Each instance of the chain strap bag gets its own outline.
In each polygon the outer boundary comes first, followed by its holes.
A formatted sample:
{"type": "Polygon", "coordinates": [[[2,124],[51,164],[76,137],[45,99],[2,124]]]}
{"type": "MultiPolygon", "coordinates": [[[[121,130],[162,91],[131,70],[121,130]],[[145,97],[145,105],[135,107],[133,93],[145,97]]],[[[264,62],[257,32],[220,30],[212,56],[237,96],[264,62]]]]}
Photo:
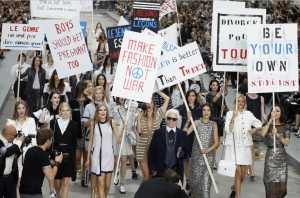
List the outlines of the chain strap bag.
{"type": "MultiPolygon", "coordinates": [[[[133,131],[128,131],[127,129],[126,134],[126,136],[130,143],[130,144],[134,146],[137,145],[137,137],[135,132],[133,131]]],[[[120,117],[122,120],[123,124],[125,124],[123,119],[119,111],[119,109],[117,109],[118,113],[119,113],[120,117]]],[[[129,109],[128,110],[129,112],[129,109]]]]}
{"type": "Polygon", "coordinates": [[[237,162],[236,157],[236,150],[235,141],[234,132],[233,134],[234,151],[235,157],[235,162],[229,161],[224,160],[224,150],[226,146],[225,144],[225,140],[223,143],[223,147],[222,151],[221,160],[218,165],[218,174],[231,177],[235,177],[236,166],[237,162]]]}

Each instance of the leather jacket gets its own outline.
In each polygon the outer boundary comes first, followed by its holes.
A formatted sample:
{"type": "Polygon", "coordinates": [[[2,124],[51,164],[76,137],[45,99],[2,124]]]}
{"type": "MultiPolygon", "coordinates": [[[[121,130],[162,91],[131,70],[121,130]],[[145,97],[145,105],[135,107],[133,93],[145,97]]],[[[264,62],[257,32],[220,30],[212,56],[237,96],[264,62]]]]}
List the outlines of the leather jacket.
{"type": "MultiPolygon", "coordinates": [[[[27,96],[29,96],[30,97],[32,89],[35,76],[36,72],[36,71],[33,67],[29,67],[22,75],[21,73],[21,78],[28,76],[27,89],[27,96]]],[[[45,79],[46,73],[44,69],[40,68],[38,72],[39,81],[40,85],[40,95],[44,94],[43,93],[44,83],[45,85],[45,79]]]]}

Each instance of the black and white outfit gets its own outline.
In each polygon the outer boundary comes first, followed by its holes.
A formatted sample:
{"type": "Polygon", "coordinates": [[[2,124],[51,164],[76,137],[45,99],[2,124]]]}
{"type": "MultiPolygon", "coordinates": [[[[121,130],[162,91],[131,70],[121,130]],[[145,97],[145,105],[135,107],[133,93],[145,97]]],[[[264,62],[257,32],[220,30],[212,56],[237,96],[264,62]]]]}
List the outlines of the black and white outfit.
{"type": "Polygon", "coordinates": [[[78,127],[77,140],[77,147],[78,149],[85,148],[85,128],[84,128],[82,123],[81,120],[82,119],[85,108],[91,101],[89,98],[87,98],[83,100],[75,99],[69,101],[70,108],[72,109],[72,120],[76,122],[78,127]]]}
{"type": "MultiPolygon", "coordinates": [[[[60,93],[60,102],[66,102],[66,96],[68,99],[68,101],[71,100],[72,93],[71,92],[71,88],[69,84],[69,83],[64,82],[64,89],[62,93],[60,93]]],[[[43,96],[43,103],[46,104],[48,103],[49,98],[51,91],[58,90],[56,91],[60,91],[58,89],[50,90],[49,89],[49,83],[47,83],[44,85],[43,96]]]]}
{"type": "Polygon", "coordinates": [[[16,182],[14,177],[12,173],[13,163],[15,155],[15,154],[19,154],[22,143],[20,140],[16,140],[14,144],[10,143],[0,134],[0,153],[1,157],[0,168],[0,197],[9,198],[15,198],[16,196],[16,182]]]}
{"type": "Polygon", "coordinates": [[[57,119],[53,119],[50,123],[50,128],[54,130],[53,150],[58,151],[64,153],[69,153],[69,160],[64,160],[61,165],[60,167],[59,165],[58,171],[55,177],[55,179],[61,179],[64,177],[70,177],[74,176],[75,172],[75,161],[76,153],[77,133],[78,127],[76,122],[72,121],[68,119],[64,120],[60,117],[57,119]]]}
{"type": "Polygon", "coordinates": [[[111,122],[105,122],[103,123],[96,123],[94,127],[94,133],[92,147],[91,152],[92,150],[91,161],[91,173],[96,174],[94,175],[101,176],[103,172],[104,173],[113,173],[114,163],[113,140],[113,130],[111,124],[111,122]]]}
{"type": "MultiPolygon", "coordinates": [[[[17,97],[18,85],[18,69],[19,63],[11,67],[11,77],[16,80],[13,86],[14,94],[15,98],[17,97]]],[[[22,78],[24,79],[20,79],[20,83],[19,96],[22,100],[26,101],[26,94],[27,78],[22,78]]],[[[25,72],[27,69],[31,67],[30,65],[24,62],[22,65],[21,74],[25,72]]]]}

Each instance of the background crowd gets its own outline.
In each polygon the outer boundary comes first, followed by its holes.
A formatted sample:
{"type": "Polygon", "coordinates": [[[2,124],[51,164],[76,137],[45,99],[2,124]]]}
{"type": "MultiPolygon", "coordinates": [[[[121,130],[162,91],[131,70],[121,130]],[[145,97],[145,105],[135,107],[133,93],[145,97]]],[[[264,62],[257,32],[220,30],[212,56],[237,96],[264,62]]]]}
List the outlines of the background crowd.
{"type": "MultiPolygon", "coordinates": [[[[210,50],[212,18],[212,1],[177,1],[178,13],[173,12],[160,19],[160,29],[166,28],[179,20],[181,46],[196,40],[210,75],[209,82],[204,82],[203,74],[182,83],[190,111],[186,110],[178,86],[173,86],[154,94],[150,104],[136,103],[129,108],[125,98],[115,98],[111,96],[117,64],[110,61],[106,33],[100,19],[93,30],[93,39],[97,46],[96,52],[91,52],[91,60],[94,66],[92,71],[65,79],[59,79],[55,67],[58,63],[54,62],[49,50],[43,54],[37,51],[29,51],[16,57],[16,63],[11,70],[11,76],[15,79],[14,88],[15,98],[18,90],[17,75],[21,73],[20,100],[16,102],[14,111],[5,125],[13,125],[27,136],[37,134],[37,128],[50,128],[55,132],[51,148],[69,155],[60,165],[54,179],[48,181],[52,197],[68,197],[69,183],[70,177],[74,182],[79,174],[82,187],[87,187],[88,175],[87,171],[91,171],[91,196],[107,197],[112,177],[117,174],[119,179],[113,183],[119,186],[120,194],[126,193],[125,186],[126,162],[131,163],[132,179],[137,180],[136,167],[140,166],[143,181],[159,176],[165,179],[153,181],[159,184],[169,182],[169,186],[161,190],[172,189],[178,190],[181,197],[188,196],[180,190],[184,188],[194,197],[210,197],[211,180],[203,159],[203,154],[207,155],[211,169],[216,167],[215,151],[219,146],[221,138],[225,134],[231,138],[232,130],[236,129],[236,136],[247,140],[237,143],[239,153],[235,153],[230,140],[226,142],[225,158],[236,161],[238,165],[234,184],[230,197],[241,197],[241,185],[247,172],[254,181],[254,142],[260,142],[262,137],[266,137],[268,144],[266,159],[264,180],[267,197],[272,197],[276,191],[280,197],[286,196],[287,168],[286,152],[283,147],[289,145],[290,131],[296,133],[299,138],[300,110],[292,107],[291,102],[300,98],[300,94],[294,93],[282,94],[281,105],[276,107],[267,118],[264,105],[269,99],[268,95],[247,94],[247,73],[241,73],[241,82],[236,82],[236,73],[232,72],[227,76],[217,72],[213,72],[212,63],[213,56],[210,50]],[[235,102],[238,109],[231,111],[227,108],[225,97],[229,86],[239,86],[241,94],[235,102]],[[191,125],[190,119],[194,119],[198,134],[203,141],[204,149],[200,151],[195,135],[194,129],[191,125]],[[124,131],[126,131],[124,143],[122,148],[120,170],[116,170],[119,146],[124,131]],[[281,155],[273,156],[273,133],[277,139],[275,143],[281,155]],[[291,129],[286,124],[287,120],[291,123],[295,120],[295,127],[291,129]],[[125,123],[126,111],[130,111],[129,122],[125,123]],[[242,119],[246,120],[246,129],[242,128],[242,119]],[[275,119],[276,127],[272,130],[270,126],[275,119]],[[199,89],[190,89],[197,85],[199,89]],[[162,174],[167,169],[167,175],[162,174]]],[[[300,8],[287,1],[246,1],[246,7],[263,8],[267,10],[267,23],[298,23],[298,46],[300,42],[300,8]]],[[[29,1],[0,1],[0,14],[2,23],[27,23],[30,18],[30,8],[29,1]]],[[[23,196],[18,193],[22,180],[22,171],[25,153],[29,148],[37,145],[34,138],[32,142],[23,147],[23,154],[16,158],[19,170],[16,181],[17,197],[23,196]]],[[[117,1],[115,8],[116,13],[130,21],[132,20],[132,1],[117,1]]],[[[135,197],[144,197],[147,192],[147,182],[143,184],[135,197]]],[[[4,58],[5,51],[1,50],[0,59],[4,58]]]]}

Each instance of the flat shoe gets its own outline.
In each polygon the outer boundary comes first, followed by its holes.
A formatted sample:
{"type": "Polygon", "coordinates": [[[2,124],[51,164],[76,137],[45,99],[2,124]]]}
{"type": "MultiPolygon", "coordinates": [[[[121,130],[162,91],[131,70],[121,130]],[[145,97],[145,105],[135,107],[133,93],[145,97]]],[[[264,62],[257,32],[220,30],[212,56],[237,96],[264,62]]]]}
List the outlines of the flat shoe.
{"type": "Polygon", "coordinates": [[[126,194],[126,192],[124,186],[120,186],[119,192],[122,194],[126,194]]]}

